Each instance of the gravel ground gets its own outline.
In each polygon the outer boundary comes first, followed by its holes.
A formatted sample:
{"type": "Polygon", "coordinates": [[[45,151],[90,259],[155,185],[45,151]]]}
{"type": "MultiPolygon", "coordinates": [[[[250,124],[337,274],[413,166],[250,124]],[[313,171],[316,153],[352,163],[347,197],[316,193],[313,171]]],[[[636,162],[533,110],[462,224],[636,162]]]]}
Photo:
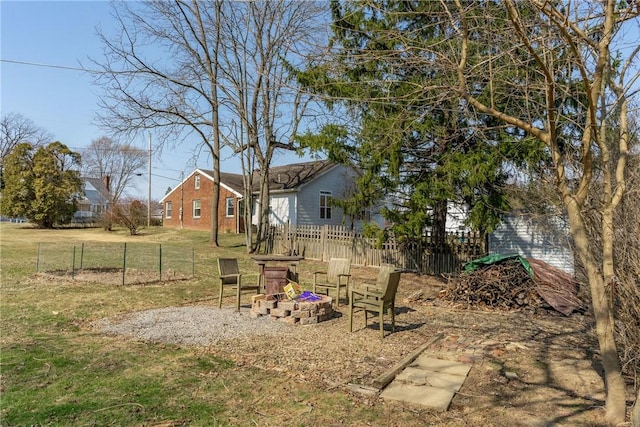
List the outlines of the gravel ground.
{"type": "Polygon", "coordinates": [[[189,307],[172,307],[148,310],[127,315],[121,318],[100,320],[93,325],[103,332],[112,335],[124,335],[138,340],[157,343],[161,342],[189,346],[209,346],[226,340],[245,339],[251,337],[284,335],[292,332],[292,326],[263,317],[253,318],[247,309],[237,312],[231,308],[224,308],[220,309],[208,306],[191,306],[189,307]]]}

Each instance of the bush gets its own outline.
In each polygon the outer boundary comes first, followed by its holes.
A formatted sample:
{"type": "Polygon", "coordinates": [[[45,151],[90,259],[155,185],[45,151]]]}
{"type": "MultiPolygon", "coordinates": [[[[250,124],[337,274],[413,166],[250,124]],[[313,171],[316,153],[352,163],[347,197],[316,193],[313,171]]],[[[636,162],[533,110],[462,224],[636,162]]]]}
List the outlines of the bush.
{"type": "Polygon", "coordinates": [[[147,223],[147,206],[139,200],[126,200],[113,205],[109,217],[111,223],[127,228],[132,236],[137,234],[140,227],[147,223]]]}

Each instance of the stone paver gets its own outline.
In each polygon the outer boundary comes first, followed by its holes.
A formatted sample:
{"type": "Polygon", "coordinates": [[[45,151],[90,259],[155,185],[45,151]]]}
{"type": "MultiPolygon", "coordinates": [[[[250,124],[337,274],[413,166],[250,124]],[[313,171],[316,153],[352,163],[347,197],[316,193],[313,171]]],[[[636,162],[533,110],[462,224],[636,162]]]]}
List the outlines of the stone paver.
{"type": "Polygon", "coordinates": [[[425,370],[444,373],[466,377],[470,369],[470,366],[463,363],[454,361],[434,358],[423,355],[421,355],[413,363],[408,366],[413,367],[417,367],[425,370]]]}
{"type": "Polygon", "coordinates": [[[411,384],[402,384],[394,381],[380,394],[381,398],[406,402],[423,405],[441,411],[447,410],[454,395],[452,391],[440,388],[428,386],[423,386],[411,384]]]}
{"type": "Polygon", "coordinates": [[[411,367],[411,366],[404,369],[404,371],[396,377],[396,380],[411,383],[415,385],[426,385],[434,387],[446,389],[455,392],[459,391],[466,377],[467,376],[455,375],[439,372],[435,372],[416,367],[411,367]]]}
{"type": "MultiPolygon", "coordinates": [[[[456,392],[460,390],[471,368],[471,364],[437,357],[433,352],[425,351],[399,373],[395,378],[381,393],[381,398],[423,405],[436,410],[443,411],[447,410],[456,392]]],[[[464,341],[455,336],[456,352],[447,354],[451,359],[456,359],[459,353],[467,351],[464,341]]],[[[448,339],[450,343],[455,340],[448,339]]]]}

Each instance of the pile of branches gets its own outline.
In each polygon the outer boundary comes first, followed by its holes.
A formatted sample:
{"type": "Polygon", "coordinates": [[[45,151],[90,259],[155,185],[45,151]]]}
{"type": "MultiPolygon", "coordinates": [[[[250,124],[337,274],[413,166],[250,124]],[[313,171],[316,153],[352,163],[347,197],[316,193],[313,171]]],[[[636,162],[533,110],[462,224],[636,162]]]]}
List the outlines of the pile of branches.
{"type": "Polygon", "coordinates": [[[577,295],[577,282],[568,274],[542,261],[533,259],[527,260],[535,272],[533,279],[518,259],[507,259],[501,262],[483,266],[469,272],[450,279],[449,286],[440,296],[445,299],[458,304],[462,303],[468,308],[487,308],[510,311],[545,312],[553,309],[567,315],[582,308],[582,303],[577,295]]]}

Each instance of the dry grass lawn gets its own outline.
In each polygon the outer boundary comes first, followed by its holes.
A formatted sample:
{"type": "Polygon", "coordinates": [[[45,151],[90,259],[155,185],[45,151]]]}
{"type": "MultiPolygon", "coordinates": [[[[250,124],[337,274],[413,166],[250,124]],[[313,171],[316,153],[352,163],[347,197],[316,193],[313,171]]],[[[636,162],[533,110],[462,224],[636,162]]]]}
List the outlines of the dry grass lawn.
{"type": "MultiPolygon", "coordinates": [[[[397,330],[380,340],[377,321],[372,320],[365,329],[362,314],[355,319],[356,331],[348,333],[348,319],[344,305],[334,319],[314,325],[292,326],[287,335],[227,341],[209,347],[183,348],[168,344],[138,342],[123,336],[105,336],[91,326],[97,320],[159,307],[217,306],[213,261],[215,256],[233,254],[243,259],[243,268],[255,268],[242,246],[242,239],[223,235],[222,248],[210,248],[206,234],[164,230],[150,231],[146,236],[130,237],[123,233],[107,233],[100,230],[33,230],[2,226],[2,294],[3,318],[0,342],[3,352],[1,425],[19,425],[29,420],[35,425],[245,425],[274,426],[288,425],[411,426],[550,426],[604,426],[603,385],[599,372],[599,359],[590,315],[565,316],[554,313],[532,315],[453,307],[438,299],[438,291],[447,285],[440,279],[403,273],[397,297],[397,330]],[[196,280],[125,287],[43,279],[32,274],[34,244],[39,241],[98,240],[122,241],[129,239],[170,242],[191,240],[198,249],[196,280]],[[426,351],[439,357],[456,358],[473,364],[467,379],[446,413],[351,392],[349,384],[367,385],[415,349],[439,334],[443,336],[426,351]],[[64,357],[65,363],[54,361],[53,353],[64,357]],[[32,413],[32,419],[19,415],[17,411],[32,413]],[[92,403],[83,409],[84,394],[92,403]]],[[[323,265],[320,261],[304,260],[299,269],[302,285],[310,280],[312,271],[323,265]]],[[[354,266],[352,273],[355,282],[375,277],[377,269],[354,266]]],[[[246,310],[249,295],[242,300],[246,310]]],[[[232,307],[231,297],[223,305],[232,307]]]]}

